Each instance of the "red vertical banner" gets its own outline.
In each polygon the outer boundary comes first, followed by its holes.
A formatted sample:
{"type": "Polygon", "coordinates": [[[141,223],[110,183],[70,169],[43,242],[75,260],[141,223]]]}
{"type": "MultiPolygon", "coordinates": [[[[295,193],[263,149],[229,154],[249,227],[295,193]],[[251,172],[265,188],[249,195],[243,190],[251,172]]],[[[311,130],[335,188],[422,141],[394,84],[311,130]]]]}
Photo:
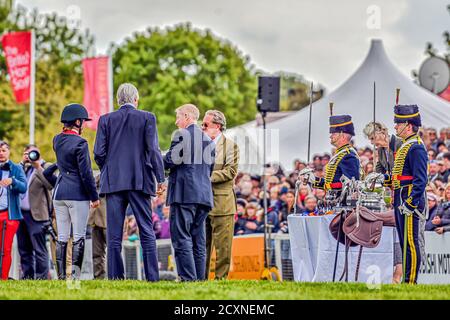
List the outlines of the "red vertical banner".
{"type": "Polygon", "coordinates": [[[15,98],[17,103],[26,103],[30,101],[31,73],[31,63],[32,58],[31,45],[32,37],[30,31],[22,31],[20,32],[14,32],[6,34],[1,38],[2,45],[5,56],[8,72],[15,98]]]}
{"type": "Polygon", "coordinates": [[[84,105],[87,109],[90,117],[93,120],[86,123],[89,128],[96,130],[98,122],[100,116],[109,112],[111,103],[110,98],[111,93],[110,85],[111,73],[109,59],[106,55],[105,57],[99,57],[83,59],[84,89],[84,105]]]}
{"type": "Polygon", "coordinates": [[[450,86],[448,86],[446,90],[439,95],[442,98],[448,101],[450,101],[450,86]]]}

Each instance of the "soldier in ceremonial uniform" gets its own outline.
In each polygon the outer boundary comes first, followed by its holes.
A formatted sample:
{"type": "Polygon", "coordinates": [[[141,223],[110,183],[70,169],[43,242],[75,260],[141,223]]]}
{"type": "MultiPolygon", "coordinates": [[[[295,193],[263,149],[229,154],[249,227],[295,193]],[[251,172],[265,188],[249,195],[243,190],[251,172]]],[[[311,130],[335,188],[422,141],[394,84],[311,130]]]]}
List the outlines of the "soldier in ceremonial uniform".
{"type": "Polygon", "coordinates": [[[342,184],[340,180],[343,175],[350,179],[354,178],[359,181],[360,177],[360,161],[357,152],[350,144],[351,139],[355,135],[354,128],[351,116],[347,115],[336,115],[329,118],[330,126],[330,143],[337,148],[335,153],[328,163],[325,167],[325,173],[324,178],[315,177],[311,169],[306,168],[299,172],[299,176],[306,180],[315,188],[323,189],[328,192],[335,192],[337,197],[342,189],[342,184]]]}
{"type": "Polygon", "coordinates": [[[423,142],[417,133],[421,124],[421,120],[418,105],[397,105],[394,109],[395,115],[394,119],[395,125],[396,135],[403,139],[403,143],[396,153],[392,173],[376,177],[375,173],[367,180],[384,178],[385,185],[393,188],[394,192],[394,205],[397,231],[399,236],[403,252],[403,282],[411,284],[416,284],[421,261],[421,248],[423,239],[424,223],[426,212],[426,203],[425,190],[427,182],[427,165],[428,161],[427,152],[423,142]]]}

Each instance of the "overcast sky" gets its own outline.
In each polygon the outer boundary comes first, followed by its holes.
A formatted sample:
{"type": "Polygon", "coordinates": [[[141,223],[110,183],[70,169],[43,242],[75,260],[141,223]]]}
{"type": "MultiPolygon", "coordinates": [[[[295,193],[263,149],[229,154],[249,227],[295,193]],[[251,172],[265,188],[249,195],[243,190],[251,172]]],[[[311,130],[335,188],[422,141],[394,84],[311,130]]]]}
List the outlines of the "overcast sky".
{"type": "Polygon", "coordinates": [[[280,70],[299,73],[324,85],[330,90],[334,89],[349,77],[362,61],[368,51],[370,38],[382,38],[387,52],[393,62],[409,77],[412,69],[418,69],[425,57],[424,50],[426,41],[432,41],[438,49],[444,50],[442,32],[450,29],[450,16],[446,9],[449,0],[382,0],[378,1],[354,0],[341,1],[309,0],[126,0],[16,0],[27,8],[37,7],[41,12],[53,12],[75,18],[79,9],[82,28],[89,28],[96,38],[97,54],[105,53],[111,41],[119,43],[134,31],[143,30],[149,26],[164,26],[189,21],[196,27],[210,29],[218,36],[229,39],[250,57],[255,66],[269,72],[275,72],[280,70]]]}

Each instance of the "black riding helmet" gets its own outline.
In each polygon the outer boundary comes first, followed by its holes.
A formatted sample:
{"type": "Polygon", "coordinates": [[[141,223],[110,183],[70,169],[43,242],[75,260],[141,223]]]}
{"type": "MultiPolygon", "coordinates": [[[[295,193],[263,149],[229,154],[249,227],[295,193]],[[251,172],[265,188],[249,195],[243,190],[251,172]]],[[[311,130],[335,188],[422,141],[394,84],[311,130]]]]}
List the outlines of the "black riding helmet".
{"type": "Polygon", "coordinates": [[[86,109],[83,105],[75,103],[73,103],[65,106],[62,112],[61,117],[61,122],[64,123],[73,123],[77,120],[85,121],[89,121],[93,120],[89,118],[88,113],[86,109]]]}

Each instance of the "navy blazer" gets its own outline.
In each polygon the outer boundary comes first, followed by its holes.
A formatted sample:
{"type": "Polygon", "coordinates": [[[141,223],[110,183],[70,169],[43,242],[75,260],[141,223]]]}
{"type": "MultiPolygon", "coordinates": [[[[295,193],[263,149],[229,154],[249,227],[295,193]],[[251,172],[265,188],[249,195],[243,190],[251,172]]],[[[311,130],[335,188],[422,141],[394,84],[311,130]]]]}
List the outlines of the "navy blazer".
{"type": "Polygon", "coordinates": [[[56,162],[48,167],[43,171],[43,174],[49,184],[54,188],[56,184],[57,180],[58,177],[55,175],[55,171],[58,170],[58,167],[56,162]]]}
{"type": "Polygon", "coordinates": [[[211,139],[196,125],[192,124],[186,129],[177,130],[173,137],[170,149],[164,157],[164,162],[165,168],[170,170],[167,197],[167,204],[170,205],[174,203],[183,204],[201,204],[211,208],[213,207],[213,199],[212,186],[210,178],[214,165],[215,145],[211,139]]]}
{"type": "Polygon", "coordinates": [[[98,126],[94,151],[94,158],[101,171],[100,180],[100,193],[105,194],[128,190],[141,191],[149,195],[155,195],[156,187],[156,182],[160,183],[164,182],[164,165],[159,145],[155,114],[146,111],[138,110],[131,104],[125,104],[115,111],[100,117],[98,126]]]}
{"type": "Polygon", "coordinates": [[[55,152],[57,160],[57,166],[60,172],[55,188],[54,195],[55,200],[95,201],[99,199],[91,166],[91,160],[89,154],[88,144],[86,140],[78,135],[72,134],[60,133],[53,138],[53,148],[55,152]]]}

